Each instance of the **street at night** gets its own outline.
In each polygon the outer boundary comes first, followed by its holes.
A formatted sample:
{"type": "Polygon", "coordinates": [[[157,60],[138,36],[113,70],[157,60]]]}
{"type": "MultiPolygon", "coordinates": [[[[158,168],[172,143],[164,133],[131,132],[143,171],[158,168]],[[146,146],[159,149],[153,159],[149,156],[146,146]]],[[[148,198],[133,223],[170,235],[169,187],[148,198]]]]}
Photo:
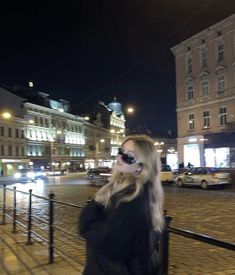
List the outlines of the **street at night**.
{"type": "MultiPolygon", "coordinates": [[[[173,217],[171,226],[192,231],[201,234],[207,235],[214,238],[231,243],[235,243],[234,229],[235,227],[235,195],[234,188],[203,190],[199,188],[179,188],[173,185],[164,185],[165,195],[165,204],[163,208],[167,210],[167,214],[173,217]]],[[[235,257],[234,252],[175,235],[170,234],[170,265],[169,274],[235,274],[235,257]]],[[[34,194],[47,197],[50,191],[54,192],[56,200],[79,205],[86,203],[87,199],[93,196],[98,187],[91,186],[86,178],[86,173],[81,174],[72,174],[61,177],[50,177],[47,182],[43,182],[9,185],[10,188],[16,186],[17,190],[21,190],[25,191],[32,189],[34,194]]],[[[79,214],[79,209],[65,209],[64,205],[60,205],[55,208],[55,224],[61,226],[69,232],[76,233],[77,225],[77,218],[79,214]]],[[[84,242],[78,249],[74,248],[73,255],[77,255],[80,261],[84,264],[85,256],[84,242]]],[[[48,206],[44,203],[40,204],[40,200],[33,204],[35,209],[40,209],[40,213],[47,212],[42,209],[48,206]]],[[[24,201],[23,195],[22,200],[24,201]]]]}

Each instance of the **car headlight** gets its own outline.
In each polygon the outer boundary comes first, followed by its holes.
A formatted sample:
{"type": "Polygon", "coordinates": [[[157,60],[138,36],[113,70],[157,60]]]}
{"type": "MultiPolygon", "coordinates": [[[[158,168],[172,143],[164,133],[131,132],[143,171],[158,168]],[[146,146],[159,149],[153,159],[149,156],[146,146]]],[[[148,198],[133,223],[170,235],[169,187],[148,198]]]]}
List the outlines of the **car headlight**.
{"type": "Polygon", "coordinates": [[[17,172],[14,174],[14,178],[18,179],[21,178],[21,173],[19,172],[17,172]]]}
{"type": "Polygon", "coordinates": [[[55,171],[55,175],[61,175],[61,171],[55,171]]]}
{"type": "Polygon", "coordinates": [[[35,178],[35,173],[33,172],[27,172],[26,176],[29,178],[35,178]]]}

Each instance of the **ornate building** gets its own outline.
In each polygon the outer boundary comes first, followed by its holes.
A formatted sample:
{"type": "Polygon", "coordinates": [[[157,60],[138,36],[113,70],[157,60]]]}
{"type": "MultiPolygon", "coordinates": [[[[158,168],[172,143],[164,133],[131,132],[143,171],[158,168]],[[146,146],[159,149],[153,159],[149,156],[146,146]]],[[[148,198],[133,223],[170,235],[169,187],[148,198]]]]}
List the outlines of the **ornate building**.
{"type": "Polygon", "coordinates": [[[78,171],[97,166],[112,166],[119,146],[125,133],[125,120],[120,103],[115,100],[106,106],[104,103],[99,103],[98,108],[94,114],[92,119],[88,122],[84,117],[70,113],[70,109],[69,102],[65,100],[54,100],[50,99],[49,94],[35,91],[30,88],[18,87],[12,89],[0,87],[1,91],[0,96],[0,106],[2,113],[8,111],[11,115],[11,120],[0,119],[0,127],[2,136],[0,137],[1,155],[0,168],[4,166],[2,163],[7,163],[5,159],[19,160],[14,167],[8,174],[19,168],[17,164],[28,166],[41,167],[53,169],[68,169],[71,171],[78,171]],[[20,157],[25,158],[20,160],[20,157]]]}

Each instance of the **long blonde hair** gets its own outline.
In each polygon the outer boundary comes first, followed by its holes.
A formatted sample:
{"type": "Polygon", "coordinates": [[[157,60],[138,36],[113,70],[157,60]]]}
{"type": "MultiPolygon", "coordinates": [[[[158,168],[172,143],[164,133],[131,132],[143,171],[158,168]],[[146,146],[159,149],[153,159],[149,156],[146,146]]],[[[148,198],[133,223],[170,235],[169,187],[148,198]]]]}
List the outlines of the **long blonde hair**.
{"type": "Polygon", "coordinates": [[[118,205],[122,202],[128,202],[132,200],[138,196],[142,191],[145,184],[149,183],[149,204],[151,216],[152,225],[155,231],[162,231],[164,223],[163,212],[163,205],[164,195],[163,190],[160,179],[160,169],[161,165],[159,156],[154,146],[154,142],[149,136],[145,135],[134,135],[126,137],[122,145],[129,141],[133,141],[134,143],[135,149],[138,154],[138,160],[142,165],[142,171],[136,176],[132,174],[116,172],[114,171],[111,178],[109,183],[101,188],[96,194],[95,199],[101,203],[106,207],[108,206],[111,198],[114,194],[123,190],[127,187],[133,184],[134,186],[133,192],[124,193],[124,195],[119,197],[118,205]]]}

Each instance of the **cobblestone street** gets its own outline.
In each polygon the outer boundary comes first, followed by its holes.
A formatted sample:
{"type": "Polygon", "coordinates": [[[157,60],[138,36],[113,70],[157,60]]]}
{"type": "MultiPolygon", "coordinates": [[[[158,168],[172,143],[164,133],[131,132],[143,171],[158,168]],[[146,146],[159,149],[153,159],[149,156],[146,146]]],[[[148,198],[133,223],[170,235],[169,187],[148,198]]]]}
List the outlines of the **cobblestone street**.
{"type": "MultiPolygon", "coordinates": [[[[165,186],[165,207],[167,214],[173,217],[171,225],[173,227],[189,230],[228,242],[235,243],[235,236],[234,232],[235,224],[235,194],[232,189],[219,190],[203,190],[195,188],[178,188],[174,186],[165,186]]],[[[224,274],[235,274],[235,253],[212,245],[209,245],[180,236],[171,234],[170,237],[170,263],[169,274],[215,274],[219,275],[224,274]]],[[[96,187],[80,186],[78,191],[73,193],[71,200],[75,203],[78,201],[85,201],[88,196],[92,196],[96,189],[96,187]]],[[[55,190],[58,198],[65,196],[59,193],[55,190]]]]}
{"type": "MultiPolygon", "coordinates": [[[[171,225],[173,227],[189,230],[228,242],[235,243],[235,236],[234,232],[235,224],[235,193],[233,189],[215,190],[203,190],[195,188],[180,188],[173,185],[169,186],[164,186],[165,194],[165,204],[163,208],[167,210],[167,214],[173,217],[171,225]]],[[[235,274],[235,253],[215,246],[206,244],[170,233],[170,247],[169,274],[214,274],[218,275],[227,274],[235,274]]],[[[40,189],[38,185],[33,192],[37,191],[40,195],[45,196],[52,190],[55,194],[55,199],[61,201],[77,204],[81,204],[86,202],[87,198],[92,196],[96,192],[97,188],[92,186],[67,183],[66,180],[50,182],[40,189]]],[[[85,261],[85,243],[82,241],[69,240],[65,242],[63,233],[55,231],[55,245],[79,262],[83,265],[85,261]]],[[[80,210],[76,208],[68,209],[64,205],[55,205],[55,224],[62,227],[73,234],[77,234],[77,226],[76,222],[80,210]]],[[[35,207],[35,211],[43,212],[44,205],[38,201],[34,201],[35,207]]],[[[26,191],[27,186],[19,187],[26,191]]]]}

